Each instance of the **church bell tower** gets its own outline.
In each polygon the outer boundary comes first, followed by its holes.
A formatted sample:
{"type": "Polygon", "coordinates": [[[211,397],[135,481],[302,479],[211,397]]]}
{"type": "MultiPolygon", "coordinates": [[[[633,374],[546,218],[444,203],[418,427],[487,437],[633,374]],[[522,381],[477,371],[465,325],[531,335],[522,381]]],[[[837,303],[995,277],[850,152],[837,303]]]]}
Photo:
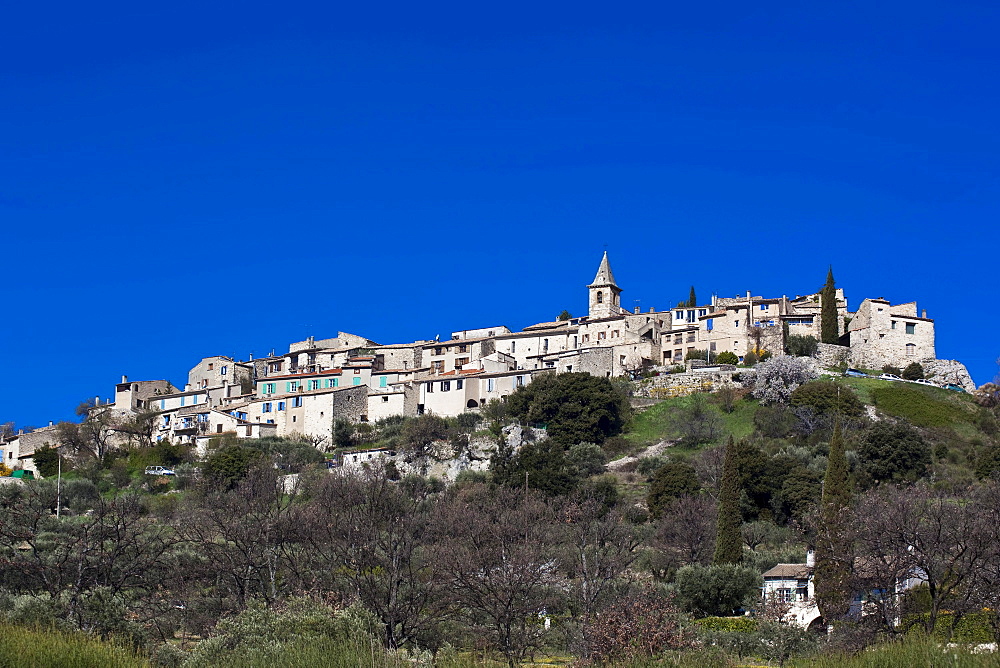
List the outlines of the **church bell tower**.
{"type": "Polygon", "coordinates": [[[588,287],[589,291],[589,317],[593,319],[609,317],[617,315],[621,312],[620,301],[621,288],[617,287],[608,259],[607,252],[605,251],[595,279],[588,287]]]}

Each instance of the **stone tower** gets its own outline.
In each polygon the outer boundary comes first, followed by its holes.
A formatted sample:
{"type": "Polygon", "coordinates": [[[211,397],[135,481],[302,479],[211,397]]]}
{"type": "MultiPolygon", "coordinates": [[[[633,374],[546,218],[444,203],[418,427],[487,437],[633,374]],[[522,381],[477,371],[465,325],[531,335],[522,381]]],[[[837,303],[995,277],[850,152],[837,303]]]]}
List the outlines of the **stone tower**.
{"type": "Polygon", "coordinates": [[[621,312],[619,296],[622,290],[617,286],[605,251],[604,255],[594,280],[588,287],[589,291],[589,318],[602,318],[617,315],[621,312]]]}

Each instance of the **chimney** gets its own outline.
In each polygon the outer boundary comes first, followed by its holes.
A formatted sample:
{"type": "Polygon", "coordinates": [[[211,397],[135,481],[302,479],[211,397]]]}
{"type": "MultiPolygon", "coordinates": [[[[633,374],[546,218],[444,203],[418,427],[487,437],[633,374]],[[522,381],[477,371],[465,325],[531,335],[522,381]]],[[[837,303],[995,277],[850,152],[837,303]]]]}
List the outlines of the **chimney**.
{"type": "Polygon", "coordinates": [[[50,420],[48,426],[51,427],[53,426],[53,421],[50,420]]]}
{"type": "Polygon", "coordinates": [[[634,309],[634,314],[640,314],[641,311],[639,306],[636,306],[634,309]]]}
{"type": "Polygon", "coordinates": [[[124,384],[128,382],[128,378],[127,375],[122,375],[121,378],[121,383],[124,384]]]}
{"type": "Polygon", "coordinates": [[[808,547],[806,555],[806,566],[811,567],[815,567],[815,551],[812,547],[808,547]]]}
{"type": "Polygon", "coordinates": [[[927,314],[926,309],[923,309],[921,312],[921,317],[926,319],[927,318],[927,314]]]}
{"type": "Polygon", "coordinates": [[[186,383],[184,387],[184,392],[186,392],[190,391],[192,387],[190,383],[186,383]]]}
{"type": "Polygon", "coordinates": [[[649,312],[650,313],[655,313],[656,311],[654,307],[650,307],[649,312]]]}
{"type": "Polygon", "coordinates": [[[101,404],[101,402],[99,396],[98,396],[96,397],[95,398],[95,406],[100,406],[101,404]]]}

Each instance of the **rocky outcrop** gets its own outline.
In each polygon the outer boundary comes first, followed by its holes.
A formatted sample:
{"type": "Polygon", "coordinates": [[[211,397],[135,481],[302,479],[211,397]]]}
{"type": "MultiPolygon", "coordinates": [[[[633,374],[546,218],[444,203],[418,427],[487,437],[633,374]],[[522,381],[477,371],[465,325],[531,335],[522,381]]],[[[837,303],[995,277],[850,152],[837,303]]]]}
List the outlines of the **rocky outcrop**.
{"type": "Polygon", "coordinates": [[[969,392],[975,391],[976,386],[964,364],[955,360],[942,360],[936,359],[921,362],[925,377],[937,384],[952,383],[959,385],[969,392]]]}

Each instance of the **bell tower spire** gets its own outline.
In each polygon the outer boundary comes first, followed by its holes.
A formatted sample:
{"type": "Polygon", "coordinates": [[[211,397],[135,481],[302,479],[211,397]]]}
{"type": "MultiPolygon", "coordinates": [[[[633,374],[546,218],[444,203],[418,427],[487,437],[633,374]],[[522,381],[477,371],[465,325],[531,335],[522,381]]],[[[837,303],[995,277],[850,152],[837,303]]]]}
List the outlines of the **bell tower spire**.
{"type": "Polygon", "coordinates": [[[616,284],[606,251],[605,252],[594,280],[588,287],[589,291],[589,318],[601,318],[617,315],[621,312],[620,301],[621,288],[616,284]]]}

